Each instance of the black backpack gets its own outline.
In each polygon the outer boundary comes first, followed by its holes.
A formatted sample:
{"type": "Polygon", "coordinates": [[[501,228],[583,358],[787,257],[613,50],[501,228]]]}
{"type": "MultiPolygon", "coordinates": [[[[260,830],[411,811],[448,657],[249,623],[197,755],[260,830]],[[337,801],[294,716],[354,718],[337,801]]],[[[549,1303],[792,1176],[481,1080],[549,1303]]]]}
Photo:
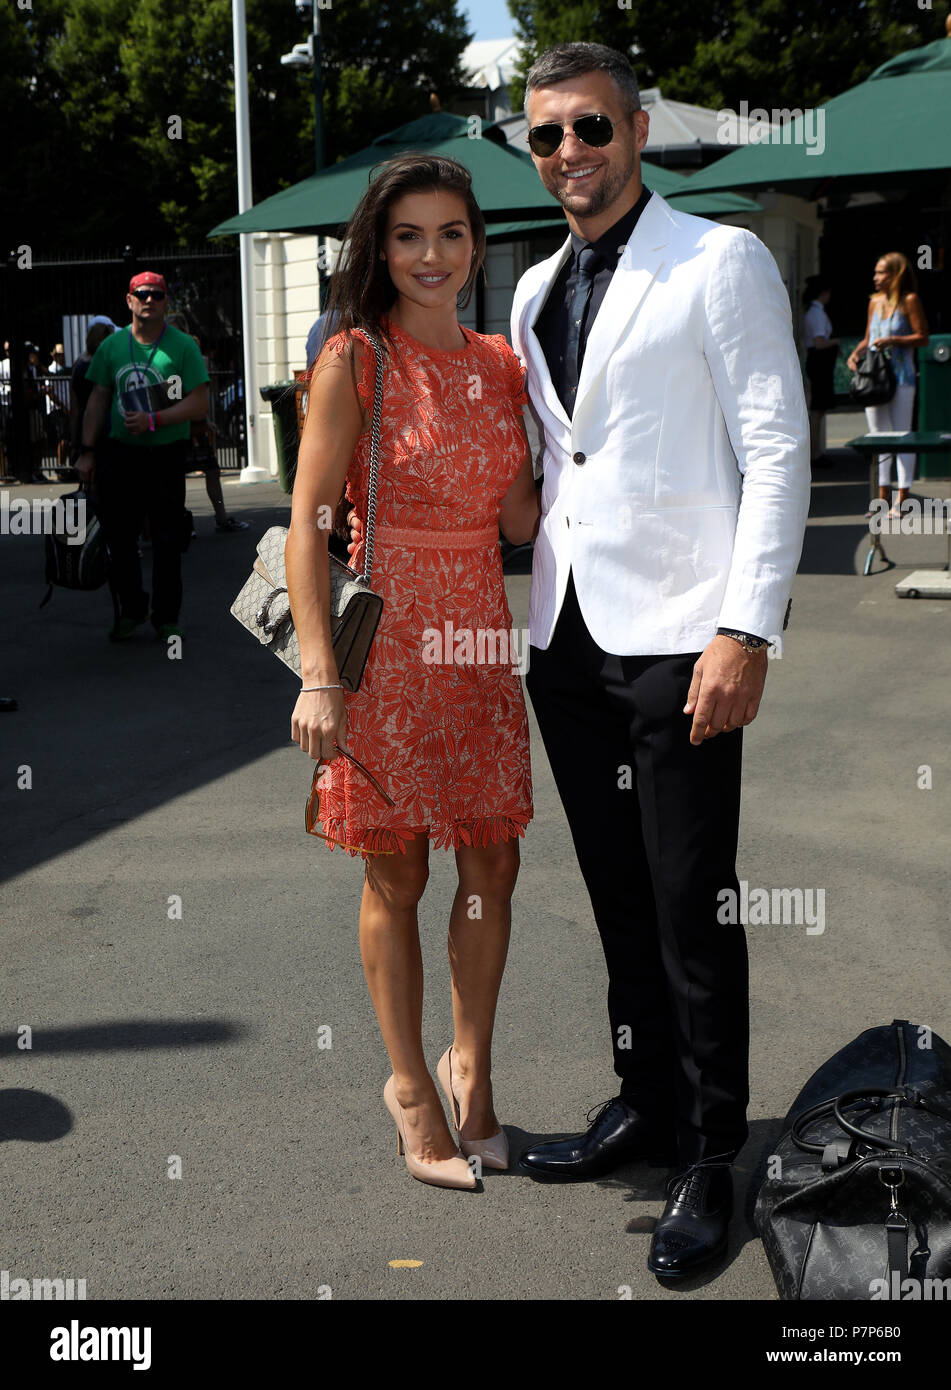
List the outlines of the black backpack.
{"type": "Polygon", "coordinates": [[[59,501],[77,506],[81,498],[85,500],[85,533],[81,544],[69,544],[71,538],[61,532],[45,534],[45,576],[48,588],[39,608],[46,606],[52,596],[54,586],[78,590],[95,590],[108,582],[118,616],[117,600],[110,581],[107,548],[89,491],[81,487],[76,492],[64,495],[59,501]]]}
{"type": "Polygon", "coordinates": [[[769,1162],[779,1170],[765,1179],[756,1200],[755,1219],[781,1298],[788,1300],[936,1299],[951,1296],[951,1048],[929,1029],[896,1019],[891,1025],[869,1029],[827,1061],[807,1083],[786,1117],[786,1128],[769,1162]]]}

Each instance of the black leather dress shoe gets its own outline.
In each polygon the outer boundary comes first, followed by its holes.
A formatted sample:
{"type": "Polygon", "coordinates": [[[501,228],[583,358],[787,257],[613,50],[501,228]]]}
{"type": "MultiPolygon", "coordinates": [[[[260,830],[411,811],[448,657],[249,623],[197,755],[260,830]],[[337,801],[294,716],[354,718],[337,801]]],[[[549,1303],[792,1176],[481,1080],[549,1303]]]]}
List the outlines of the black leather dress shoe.
{"type": "Polygon", "coordinates": [[[728,1164],[706,1167],[697,1164],[675,1177],[668,1186],[668,1200],[654,1233],[648,1258],[648,1270],[660,1279],[679,1279],[692,1273],[726,1253],[728,1229],[733,1207],[732,1175],[728,1164]]]}
{"type": "Polygon", "coordinates": [[[604,1175],[623,1163],[646,1158],[662,1163],[671,1162],[677,1150],[672,1126],[665,1130],[641,1114],[618,1096],[602,1106],[587,1131],[563,1140],[539,1144],[522,1152],[518,1165],[535,1177],[551,1180],[587,1180],[604,1175]]]}

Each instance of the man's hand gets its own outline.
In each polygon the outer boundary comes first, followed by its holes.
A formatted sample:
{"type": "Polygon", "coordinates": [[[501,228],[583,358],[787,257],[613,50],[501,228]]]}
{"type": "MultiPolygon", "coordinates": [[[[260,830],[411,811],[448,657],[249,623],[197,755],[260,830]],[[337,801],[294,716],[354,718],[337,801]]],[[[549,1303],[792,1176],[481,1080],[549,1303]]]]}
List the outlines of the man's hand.
{"type": "Polygon", "coordinates": [[[696,662],[684,713],[694,715],[689,741],[697,747],[706,739],[751,723],[756,716],[764,689],[768,660],[766,647],[755,653],[747,653],[736,640],[717,634],[696,662]]]}
{"type": "Polygon", "coordinates": [[[128,432],[134,435],[138,435],[149,431],[150,423],[150,415],[146,412],[128,412],[124,414],[124,425],[128,432]]]}
{"type": "Polygon", "coordinates": [[[95,469],[95,457],[93,452],[88,450],[81,453],[76,460],[76,469],[82,481],[87,484],[93,477],[95,469]]]}

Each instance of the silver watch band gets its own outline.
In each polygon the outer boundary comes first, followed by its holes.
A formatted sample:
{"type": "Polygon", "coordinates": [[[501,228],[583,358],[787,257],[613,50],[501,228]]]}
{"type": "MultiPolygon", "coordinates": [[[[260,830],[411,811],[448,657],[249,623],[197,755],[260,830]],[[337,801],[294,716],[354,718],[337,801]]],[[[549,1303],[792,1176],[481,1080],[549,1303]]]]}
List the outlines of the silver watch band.
{"type": "Polygon", "coordinates": [[[719,628],[717,634],[727,636],[736,641],[750,654],[756,653],[768,645],[767,639],[756,637],[750,634],[723,628],[719,628]]]}

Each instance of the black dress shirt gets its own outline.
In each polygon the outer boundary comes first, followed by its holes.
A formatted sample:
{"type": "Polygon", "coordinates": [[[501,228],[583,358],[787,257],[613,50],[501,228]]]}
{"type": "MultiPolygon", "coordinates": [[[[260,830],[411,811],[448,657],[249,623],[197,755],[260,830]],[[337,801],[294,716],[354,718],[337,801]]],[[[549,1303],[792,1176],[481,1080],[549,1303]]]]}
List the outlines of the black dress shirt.
{"type": "Polygon", "coordinates": [[[573,401],[567,388],[565,351],[568,337],[568,306],[574,293],[579,252],[589,243],[599,253],[602,263],[594,278],[590,300],[581,327],[579,366],[583,359],[589,333],[602,303],[621,254],[651,196],[650,189],[644,187],[635,205],[595,242],[587,243],[575,233],[571,233],[572,252],[559,272],[533,327],[544,352],[554,387],[569,417],[573,410],[573,401]]]}

